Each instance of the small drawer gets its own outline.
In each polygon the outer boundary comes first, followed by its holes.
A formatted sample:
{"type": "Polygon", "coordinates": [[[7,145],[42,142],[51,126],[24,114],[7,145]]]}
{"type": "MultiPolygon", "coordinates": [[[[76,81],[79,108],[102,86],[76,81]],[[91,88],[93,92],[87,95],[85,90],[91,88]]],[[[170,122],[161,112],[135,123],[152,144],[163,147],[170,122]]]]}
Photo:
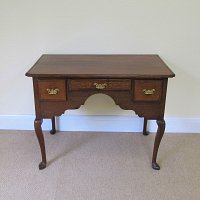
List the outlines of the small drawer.
{"type": "Polygon", "coordinates": [[[161,100],[162,90],[162,81],[160,80],[135,80],[134,100],[139,101],[159,101],[161,100]]]}
{"type": "Polygon", "coordinates": [[[69,80],[69,90],[73,91],[76,90],[130,90],[131,88],[131,80],[127,79],[120,79],[122,80],[116,79],[73,79],[69,80]]]}
{"type": "Polygon", "coordinates": [[[65,80],[54,79],[48,80],[50,79],[40,79],[42,80],[38,80],[39,94],[40,99],[43,100],[52,100],[65,101],[66,99],[66,93],[65,80]]]}

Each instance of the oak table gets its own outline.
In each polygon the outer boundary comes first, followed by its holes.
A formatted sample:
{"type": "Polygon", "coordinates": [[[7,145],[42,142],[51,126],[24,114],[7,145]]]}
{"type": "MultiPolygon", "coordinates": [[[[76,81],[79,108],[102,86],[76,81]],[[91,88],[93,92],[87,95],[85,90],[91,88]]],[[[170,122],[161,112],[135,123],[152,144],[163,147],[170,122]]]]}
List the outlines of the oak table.
{"type": "Polygon", "coordinates": [[[143,134],[147,136],[147,120],[157,120],[158,129],[155,138],[152,160],[152,168],[158,170],[161,168],[156,161],[158,149],[165,129],[164,112],[168,78],[176,76],[161,59],[158,55],[42,55],[30,70],[25,75],[33,79],[36,118],[34,122],[35,130],[41,151],[42,161],[39,165],[39,169],[44,169],[47,163],[46,158],[45,144],[41,126],[43,119],[50,118],[52,121],[52,127],[51,134],[55,134],[56,130],[55,125],[55,116],[59,116],[64,113],[66,109],[78,109],[86,100],[90,96],[97,93],[102,93],[110,96],[122,109],[129,110],[134,110],[137,115],[144,118],[143,134]]]}

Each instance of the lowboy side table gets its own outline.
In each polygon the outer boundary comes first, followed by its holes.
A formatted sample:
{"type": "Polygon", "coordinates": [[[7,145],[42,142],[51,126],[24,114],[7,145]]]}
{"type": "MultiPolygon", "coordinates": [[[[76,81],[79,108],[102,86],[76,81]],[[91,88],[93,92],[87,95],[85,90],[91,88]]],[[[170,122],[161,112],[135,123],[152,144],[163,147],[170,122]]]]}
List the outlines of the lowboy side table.
{"type": "Polygon", "coordinates": [[[157,170],[161,169],[156,161],[158,149],[165,129],[164,112],[168,78],[176,76],[161,59],[158,55],[43,55],[26,74],[26,76],[32,77],[33,81],[36,117],[34,124],[35,130],[41,151],[42,161],[39,165],[39,169],[44,169],[47,163],[46,158],[45,144],[41,126],[43,119],[48,118],[52,119],[52,129],[49,133],[53,134],[56,132],[55,125],[55,116],[59,116],[64,113],[66,109],[78,109],[86,100],[90,96],[97,93],[102,93],[110,96],[122,109],[129,110],[134,110],[137,115],[144,118],[143,134],[148,135],[146,128],[147,124],[147,120],[157,120],[158,129],[155,138],[152,160],[152,168],[157,170]]]}

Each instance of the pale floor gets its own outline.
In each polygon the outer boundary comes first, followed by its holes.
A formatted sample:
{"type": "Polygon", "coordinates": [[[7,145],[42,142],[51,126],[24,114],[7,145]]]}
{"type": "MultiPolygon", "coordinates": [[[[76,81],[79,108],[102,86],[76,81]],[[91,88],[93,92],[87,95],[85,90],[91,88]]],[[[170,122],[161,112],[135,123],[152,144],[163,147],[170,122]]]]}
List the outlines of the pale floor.
{"type": "Polygon", "coordinates": [[[158,162],[161,167],[161,171],[156,171],[151,168],[151,161],[152,149],[155,135],[144,136],[139,133],[121,133],[67,132],[60,132],[55,135],[45,134],[47,157],[49,164],[47,168],[41,171],[38,168],[38,164],[41,158],[38,143],[35,135],[33,131],[0,131],[0,200],[60,200],[64,199],[69,200],[191,200],[200,200],[200,134],[165,134],[161,144],[158,156],[158,162]]]}

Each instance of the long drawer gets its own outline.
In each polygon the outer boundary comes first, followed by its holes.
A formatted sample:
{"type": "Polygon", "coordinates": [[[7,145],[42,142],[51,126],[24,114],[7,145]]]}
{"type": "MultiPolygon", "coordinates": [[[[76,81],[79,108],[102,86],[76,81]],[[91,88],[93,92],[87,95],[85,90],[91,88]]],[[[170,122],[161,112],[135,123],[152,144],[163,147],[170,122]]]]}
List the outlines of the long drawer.
{"type": "Polygon", "coordinates": [[[70,79],[68,83],[69,90],[73,91],[82,90],[131,90],[131,80],[129,79],[70,79]]]}

